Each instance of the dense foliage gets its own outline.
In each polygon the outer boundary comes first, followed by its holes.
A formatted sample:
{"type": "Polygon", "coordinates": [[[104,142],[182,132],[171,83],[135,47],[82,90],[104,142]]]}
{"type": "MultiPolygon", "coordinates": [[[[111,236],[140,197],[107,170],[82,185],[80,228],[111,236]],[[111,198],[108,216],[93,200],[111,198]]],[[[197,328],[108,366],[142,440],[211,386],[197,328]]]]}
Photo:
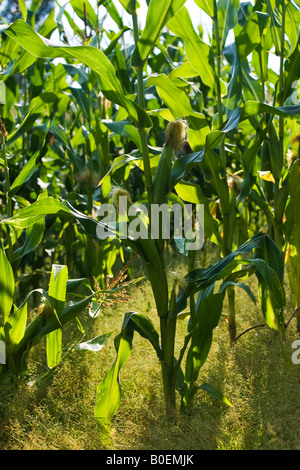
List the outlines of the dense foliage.
{"type": "MultiPolygon", "coordinates": [[[[120,405],[119,371],[130,355],[134,334],[140,334],[151,343],[161,365],[163,386],[167,412],[174,407],[179,392],[183,411],[190,406],[199,387],[229,403],[211,384],[198,384],[199,373],[209,353],[214,329],[219,323],[225,296],[229,304],[228,328],[230,346],[236,342],[235,290],[242,287],[253,302],[257,301],[246,280],[250,276],[256,277],[263,321],[283,339],[286,326],[284,278],[287,274],[293,294],[297,328],[300,333],[300,269],[299,190],[300,186],[299,143],[300,104],[298,94],[300,47],[300,1],[279,0],[237,1],[195,0],[192,11],[198,15],[200,28],[196,27],[184,0],[148,0],[142,18],[136,0],[104,1],[93,2],[72,0],[66,5],[54,8],[43,18],[42,1],[33,1],[31,5],[19,0],[16,16],[1,24],[0,79],[1,153],[0,341],[5,344],[6,364],[0,365],[3,376],[8,370],[20,377],[27,372],[26,356],[31,347],[46,337],[47,368],[54,370],[63,356],[62,331],[74,319],[83,339],[85,334],[79,315],[88,308],[92,319],[96,317],[103,304],[125,290],[124,273],[129,271],[132,283],[138,281],[131,269],[132,259],[138,257],[151,284],[160,323],[158,332],[144,312],[126,312],[115,342],[117,357],[107,374],[99,383],[95,416],[100,424],[108,424],[120,405]],[[205,243],[217,245],[221,260],[206,268],[196,264],[197,251],[188,249],[189,237],[172,237],[164,241],[159,220],[157,238],[124,238],[117,224],[115,237],[99,240],[98,226],[107,227],[100,208],[110,200],[122,216],[118,200],[124,194],[132,206],[145,205],[149,212],[154,204],[193,204],[194,216],[199,205],[203,206],[205,243]],[[171,275],[165,265],[166,248],[179,252],[188,272],[183,280],[171,275]],[[179,357],[174,357],[176,326],[179,315],[189,316],[186,335],[179,357]],[[113,281],[107,281],[116,274],[114,267],[121,261],[124,268],[113,281]],[[211,26],[206,38],[203,31],[204,21],[211,26]],[[145,20],[141,29],[138,20],[145,20]]],[[[104,333],[71,347],[100,350],[109,335],[104,333]]]]}

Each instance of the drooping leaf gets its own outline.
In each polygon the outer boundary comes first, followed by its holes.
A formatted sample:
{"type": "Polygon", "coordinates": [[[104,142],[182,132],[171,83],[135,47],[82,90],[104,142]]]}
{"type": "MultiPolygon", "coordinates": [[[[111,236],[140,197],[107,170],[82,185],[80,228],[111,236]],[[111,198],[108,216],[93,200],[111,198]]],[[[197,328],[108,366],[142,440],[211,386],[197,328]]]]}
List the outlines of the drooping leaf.
{"type": "Polygon", "coordinates": [[[110,61],[100,49],[90,46],[59,46],[51,42],[34,31],[30,26],[22,20],[17,20],[10,25],[5,25],[0,27],[0,32],[4,32],[34,56],[42,58],[67,58],[74,57],[97,73],[101,90],[107,99],[125,108],[132,119],[139,127],[150,128],[152,124],[151,120],[145,111],[132,101],[126,97],[116,76],[115,69],[110,61]]]}
{"type": "Polygon", "coordinates": [[[299,118],[300,114],[300,105],[292,105],[275,107],[261,102],[255,101],[247,101],[243,107],[241,113],[241,121],[250,117],[258,115],[263,113],[267,113],[276,115],[284,117],[295,118],[299,118]]]}
{"type": "Polygon", "coordinates": [[[21,247],[14,251],[13,255],[12,262],[19,260],[29,253],[33,252],[41,242],[44,234],[45,224],[44,218],[40,218],[42,219],[37,220],[35,224],[31,226],[26,229],[26,234],[24,243],[21,247]]]}
{"type": "Polygon", "coordinates": [[[97,389],[96,404],[94,411],[94,415],[100,427],[108,425],[119,407],[121,399],[121,388],[119,380],[120,369],[121,369],[128,359],[131,353],[133,335],[134,331],[127,323],[128,318],[126,315],[125,317],[122,330],[116,341],[117,357],[114,363],[108,372],[99,384],[97,389]]]}
{"type": "Polygon", "coordinates": [[[213,334],[213,331],[216,327],[218,325],[222,309],[224,297],[224,292],[220,292],[215,294],[209,289],[207,289],[207,296],[206,291],[202,291],[199,296],[201,302],[197,302],[196,311],[196,324],[193,328],[192,333],[192,339],[190,347],[188,351],[186,363],[186,381],[194,385],[198,377],[200,369],[205,363],[211,347],[213,334]]]}
{"type": "Polygon", "coordinates": [[[263,313],[270,327],[280,332],[283,327],[283,310],[285,303],[285,294],[282,282],[282,256],[280,251],[273,241],[265,233],[257,233],[250,239],[229,255],[213,265],[207,268],[200,268],[190,272],[185,277],[188,285],[179,294],[177,298],[177,313],[179,313],[185,308],[188,296],[212,285],[217,280],[226,278],[229,275],[240,265],[248,265],[253,273],[253,266],[255,267],[259,283],[259,287],[266,296],[261,298],[261,304],[263,313]],[[262,258],[251,258],[245,259],[240,257],[251,252],[261,253],[262,258]],[[272,258],[272,267],[269,265],[272,258]],[[272,305],[272,311],[269,309],[272,305]]]}
{"type": "Polygon", "coordinates": [[[139,333],[143,337],[147,339],[152,345],[159,359],[161,356],[161,350],[159,342],[159,335],[156,330],[151,320],[146,316],[142,314],[139,314],[135,312],[129,312],[131,313],[128,325],[131,325],[133,329],[139,333]]]}
{"type": "Polygon", "coordinates": [[[215,387],[210,384],[206,382],[199,386],[199,390],[200,389],[206,392],[213,397],[225,403],[226,405],[231,406],[233,406],[232,405],[224,394],[219,390],[215,387]]]}

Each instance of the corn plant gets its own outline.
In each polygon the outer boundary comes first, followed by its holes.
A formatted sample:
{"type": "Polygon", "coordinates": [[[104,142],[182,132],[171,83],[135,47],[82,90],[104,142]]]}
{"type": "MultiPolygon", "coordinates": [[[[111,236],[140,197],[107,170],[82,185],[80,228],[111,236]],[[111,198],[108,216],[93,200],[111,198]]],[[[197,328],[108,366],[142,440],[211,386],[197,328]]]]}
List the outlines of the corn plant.
{"type": "MultiPolygon", "coordinates": [[[[210,346],[212,330],[218,323],[220,316],[225,292],[228,288],[232,314],[234,309],[232,295],[235,283],[226,278],[220,292],[214,293],[211,287],[219,276],[206,278],[208,289],[199,295],[197,307],[191,305],[190,332],[185,341],[180,360],[174,361],[174,347],[177,316],[180,311],[176,308],[178,281],[175,281],[169,295],[164,258],[164,241],[160,237],[157,242],[152,244],[151,259],[146,260],[148,265],[152,265],[155,269],[154,280],[151,276],[153,267],[148,266],[149,277],[152,287],[160,320],[160,335],[154,332],[151,323],[143,318],[142,334],[147,335],[161,362],[165,401],[168,406],[174,406],[176,384],[182,395],[183,407],[189,406],[197,388],[196,383],[201,365],[205,362],[210,346]],[[191,345],[187,358],[186,375],[180,370],[180,362],[191,338],[191,345]],[[215,317],[208,317],[204,314],[210,302],[215,306],[215,317]],[[158,341],[159,335],[161,339],[160,348],[158,341]],[[199,345],[203,341],[203,350],[199,345]]],[[[224,134],[232,129],[232,125],[236,125],[239,114],[235,113],[227,124],[227,129],[207,134],[205,149],[197,154],[189,154],[173,164],[183,140],[182,124],[177,121],[166,134],[166,141],[152,183],[145,173],[148,202],[162,204],[168,197],[170,189],[180,182],[187,169],[187,163],[204,162],[211,175],[210,180],[219,196],[224,218],[223,242],[218,233],[217,238],[222,244],[225,259],[229,265],[231,258],[231,250],[235,212],[235,192],[231,197],[232,202],[230,205],[229,190],[226,178],[226,162],[223,170],[224,178],[220,177],[218,165],[221,160],[213,150],[223,140],[224,134]],[[175,183],[172,179],[172,169],[175,174],[175,183]],[[211,159],[216,155],[216,165],[211,159]],[[231,206],[233,211],[229,223],[231,206]],[[228,229],[232,232],[229,237],[228,229]]],[[[269,325],[282,332],[283,320],[284,292],[282,286],[282,264],[273,244],[268,239],[260,245],[261,253],[267,258],[271,252],[277,255],[274,259],[274,269],[269,267],[262,259],[244,262],[251,265],[250,272],[253,271],[253,262],[259,272],[258,277],[260,281],[262,307],[269,325]],[[278,294],[272,295],[273,289],[268,282],[275,276],[278,294]]],[[[138,314],[128,315],[126,315],[121,335],[116,344],[118,355],[115,363],[98,388],[98,402],[95,413],[98,420],[109,421],[118,407],[120,396],[118,381],[119,370],[126,360],[130,352],[132,340],[132,330],[136,329],[135,324],[138,323],[138,332],[141,328],[138,314]],[[108,397],[107,390],[114,390],[108,397]],[[132,325],[130,330],[130,320],[132,325]]],[[[172,99],[172,88],[176,87],[164,76],[150,77],[148,82],[159,87],[162,99],[168,103],[174,117],[181,117],[182,110],[195,121],[202,118],[190,109],[187,99],[182,98],[179,102],[172,99]]],[[[143,66],[149,52],[149,46],[155,37],[154,23],[151,22],[154,14],[150,4],[145,28],[141,36],[140,41],[136,41],[136,48],[132,60],[133,66],[137,68],[137,74],[141,75],[143,66]]],[[[230,272],[232,279],[241,277],[247,273],[247,269],[236,273],[230,272]]],[[[148,156],[147,150],[143,155],[145,169],[148,156]]],[[[244,261],[233,263],[235,268],[244,261]]],[[[246,243],[246,250],[251,245],[252,241],[246,243]]],[[[198,292],[191,289],[190,296],[198,292]]],[[[233,259],[241,252],[233,253],[233,259]]],[[[173,24],[176,14],[169,23],[173,24]]],[[[217,86],[220,96],[220,82],[217,86]]],[[[141,139],[146,136],[141,131],[141,139]]],[[[177,15],[184,11],[184,6],[177,15]]],[[[143,87],[140,77],[139,84],[143,87]]],[[[186,13],[184,18],[188,22],[186,13]]],[[[188,286],[183,291],[188,291],[188,286]]],[[[134,27],[136,22],[134,15],[134,27]]],[[[183,22],[178,20],[178,24],[183,22]]]]}
{"type": "MultiPolygon", "coordinates": [[[[67,297],[70,293],[70,289],[83,282],[83,280],[68,280],[68,271],[67,266],[59,265],[53,265],[52,267],[48,290],[38,289],[32,290],[18,307],[14,304],[14,295],[15,283],[12,268],[2,248],[1,253],[1,264],[3,268],[1,274],[1,290],[6,293],[1,299],[1,311],[3,318],[3,323],[0,330],[0,337],[5,345],[7,363],[1,366],[1,374],[9,370],[17,376],[23,375],[27,370],[26,358],[31,348],[45,338],[46,342],[47,369],[55,369],[61,360],[63,351],[62,340],[63,326],[75,319],[80,324],[78,317],[96,297],[94,293],[77,302],[67,301],[67,297]],[[37,292],[42,301],[35,317],[28,321],[28,303],[31,296],[37,292]]],[[[109,334],[92,339],[93,343],[104,344],[109,334]]]]}

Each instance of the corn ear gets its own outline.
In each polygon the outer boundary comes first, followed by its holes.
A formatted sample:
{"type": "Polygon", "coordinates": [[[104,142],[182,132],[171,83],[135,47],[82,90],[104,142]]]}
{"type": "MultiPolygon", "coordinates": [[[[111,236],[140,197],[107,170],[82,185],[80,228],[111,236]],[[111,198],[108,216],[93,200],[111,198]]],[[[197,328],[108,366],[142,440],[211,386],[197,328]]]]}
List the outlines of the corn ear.
{"type": "Polygon", "coordinates": [[[169,192],[169,187],[171,176],[171,171],[173,162],[182,146],[184,141],[186,128],[186,122],[179,120],[169,122],[166,129],[165,138],[165,143],[155,174],[153,182],[153,204],[161,204],[167,201],[166,200],[169,192]]]}

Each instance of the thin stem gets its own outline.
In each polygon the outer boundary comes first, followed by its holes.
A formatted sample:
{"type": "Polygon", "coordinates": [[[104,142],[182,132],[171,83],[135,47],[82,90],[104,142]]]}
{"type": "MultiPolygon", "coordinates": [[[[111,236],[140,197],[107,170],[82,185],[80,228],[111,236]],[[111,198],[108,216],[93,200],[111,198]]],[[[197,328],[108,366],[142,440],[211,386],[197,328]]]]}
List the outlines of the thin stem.
{"type": "Polygon", "coordinates": [[[174,372],[174,358],[175,342],[177,318],[176,311],[176,281],[173,286],[168,314],[168,315],[160,318],[162,348],[162,361],[161,365],[162,369],[164,396],[166,407],[166,411],[168,415],[173,412],[175,405],[176,405],[175,392],[176,375],[174,372]]]}
{"type": "Polygon", "coordinates": [[[6,186],[6,190],[7,210],[7,216],[8,218],[12,217],[12,201],[10,196],[8,195],[10,190],[10,183],[9,168],[6,153],[5,137],[2,140],[2,156],[4,163],[4,171],[6,186]]]}
{"type": "MultiPolygon", "coordinates": [[[[219,121],[219,128],[223,128],[223,121],[222,100],[221,89],[220,85],[221,71],[221,45],[219,33],[219,25],[217,11],[217,5],[216,0],[214,0],[214,18],[213,18],[215,34],[217,55],[216,60],[217,67],[216,74],[216,85],[217,101],[219,121]]],[[[223,162],[226,167],[226,162],[224,142],[222,142],[220,149],[223,162]]]]}
{"type": "MultiPolygon", "coordinates": [[[[283,104],[283,100],[284,78],[284,49],[285,27],[285,17],[286,9],[285,0],[282,0],[282,19],[281,36],[281,40],[280,63],[279,86],[279,105],[282,106],[283,104]]],[[[283,157],[283,150],[284,128],[284,117],[279,116],[279,132],[280,148],[281,154],[283,157]]]]}
{"type": "Polygon", "coordinates": [[[228,320],[228,330],[229,334],[230,344],[233,345],[236,340],[236,332],[235,311],[235,292],[234,288],[231,288],[228,292],[228,307],[229,311],[228,320]]]}
{"type": "MultiPolygon", "coordinates": [[[[281,39],[280,64],[279,83],[279,104],[281,107],[284,103],[283,101],[284,79],[284,50],[285,28],[285,19],[286,7],[285,0],[282,0],[282,16],[281,39]]],[[[280,116],[279,119],[279,141],[281,160],[283,163],[284,159],[284,117],[280,116]]],[[[276,223],[275,226],[275,241],[281,251],[282,249],[281,224],[281,221],[279,222],[280,226],[278,228],[276,223]]],[[[276,209],[277,205],[276,202],[278,198],[279,192],[279,182],[277,179],[275,182],[275,223],[276,221],[276,209]]]]}
{"type": "Polygon", "coordinates": [[[259,55],[259,59],[261,75],[262,94],[262,101],[264,104],[265,100],[265,85],[264,76],[264,72],[263,67],[264,69],[263,56],[263,47],[260,47],[259,55]]]}
{"type": "MultiPolygon", "coordinates": [[[[148,207],[149,219],[151,222],[151,214],[152,192],[152,182],[150,162],[148,144],[146,131],[142,128],[139,127],[138,130],[140,137],[144,168],[145,182],[148,200],[148,207]]],[[[145,108],[145,97],[144,92],[143,73],[143,69],[137,69],[137,91],[138,103],[140,107],[145,108]]],[[[135,45],[136,46],[138,45],[139,37],[138,19],[135,11],[132,15],[133,29],[135,45]]]]}
{"type": "Polygon", "coordinates": [[[261,323],[263,324],[258,324],[249,328],[245,330],[236,337],[235,341],[236,343],[238,339],[239,339],[245,334],[250,331],[257,328],[266,326],[268,324],[266,323],[261,323]]]}

